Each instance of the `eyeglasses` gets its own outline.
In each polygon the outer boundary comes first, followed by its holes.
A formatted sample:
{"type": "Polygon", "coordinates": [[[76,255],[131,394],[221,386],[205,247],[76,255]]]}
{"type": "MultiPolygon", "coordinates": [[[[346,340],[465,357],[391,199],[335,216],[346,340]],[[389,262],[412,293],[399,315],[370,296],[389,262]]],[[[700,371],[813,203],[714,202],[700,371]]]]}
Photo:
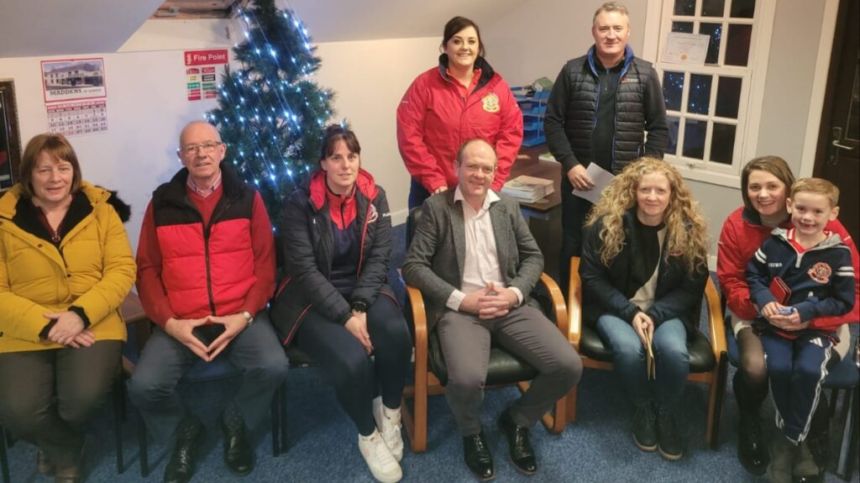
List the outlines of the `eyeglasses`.
{"type": "Polygon", "coordinates": [[[195,144],[183,146],[178,149],[179,153],[187,155],[196,154],[198,150],[202,150],[202,152],[206,153],[210,153],[218,147],[224,144],[220,142],[207,142],[202,144],[195,144]]]}

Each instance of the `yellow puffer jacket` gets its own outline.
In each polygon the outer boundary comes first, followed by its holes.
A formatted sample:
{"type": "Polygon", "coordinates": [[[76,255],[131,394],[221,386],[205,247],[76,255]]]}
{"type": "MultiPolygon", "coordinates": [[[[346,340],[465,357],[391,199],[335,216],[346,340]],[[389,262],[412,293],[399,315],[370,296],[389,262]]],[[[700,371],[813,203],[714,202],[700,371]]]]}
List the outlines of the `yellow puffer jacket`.
{"type": "Polygon", "coordinates": [[[0,198],[0,353],[53,349],[61,348],[61,345],[40,340],[39,334],[49,321],[42,314],[67,310],[71,304],[83,308],[91,324],[90,329],[97,340],[126,340],[126,328],[118,309],[135,281],[136,268],[127,236],[121,221],[113,208],[107,201],[110,196],[108,191],[83,182],[81,189],[92,205],[93,210],[65,235],[59,247],[22,229],[13,222],[17,204],[21,196],[21,185],[16,185],[0,198]]]}

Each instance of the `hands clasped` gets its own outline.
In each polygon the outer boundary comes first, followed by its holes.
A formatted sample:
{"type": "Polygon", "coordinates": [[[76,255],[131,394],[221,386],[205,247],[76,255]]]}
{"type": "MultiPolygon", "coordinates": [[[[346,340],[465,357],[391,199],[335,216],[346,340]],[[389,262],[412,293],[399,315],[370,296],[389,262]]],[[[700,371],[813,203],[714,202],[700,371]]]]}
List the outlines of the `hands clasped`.
{"type": "Polygon", "coordinates": [[[196,355],[207,362],[211,362],[229,345],[232,340],[248,326],[248,321],[244,315],[239,313],[223,316],[209,316],[197,319],[181,319],[169,318],[164,327],[165,332],[183,344],[196,355]],[[193,334],[194,329],[209,323],[224,325],[224,331],[207,346],[203,341],[193,334]]]}
{"type": "Polygon", "coordinates": [[[74,348],[89,347],[95,342],[94,334],[88,329],[84,329],[84,322],[77,313],[70,311],[47,313],[42,315],[50,320],[54,321],[54,325],[49,332],[47,339],[53,342],[74,348]]]}
{"type": "Polygon", "coordinates": [[[479,290],[474,291],[466,295],[460,306],[461,311],[474,314],[483,319],[490,319],[504,316],[508,314],[510,310],[518,305],[519,299],[516,293],[509,288],[495,286],[491,281],[487,286],[479,290]]]}

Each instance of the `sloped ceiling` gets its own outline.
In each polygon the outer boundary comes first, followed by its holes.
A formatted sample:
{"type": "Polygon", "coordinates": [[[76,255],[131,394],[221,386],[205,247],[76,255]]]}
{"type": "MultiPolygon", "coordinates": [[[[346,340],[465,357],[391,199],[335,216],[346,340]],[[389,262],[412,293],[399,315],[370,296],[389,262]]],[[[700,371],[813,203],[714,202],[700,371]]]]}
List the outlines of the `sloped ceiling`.
{"type": "Polygon", "coordinates": [[[161,0],[0,0],[0,57],[47,56],[88,53],[114,52],[148,19],[163,1],[161,0]]]}
{"type": "MultiPolygon", "coordinates": [[[[116,52],[156,11],[164,0],[0,0],[0,57],[49,56],[116,52]]],[[[478,24],[487,23],[527,0],[278,0],[281,7],[294,9],[304,21],[315,42],[328,42],[420,37],[441,37],[443,24],[454,15],[462,15],[474,19],[478,24]]],[[[157,22],[174,22],[176,19],[166,18],[157,22]]]]}
{"type": "Polygon", "coordinates": [[[456,15],[465,16],[475,21],[479,26],[492,20],[525,2],[524,0],[317,0],[291,0],[281,4],[292,8],[303,20],[315,42],[328,42],[423,37],[442,37],[443,24],[456,15]]]}

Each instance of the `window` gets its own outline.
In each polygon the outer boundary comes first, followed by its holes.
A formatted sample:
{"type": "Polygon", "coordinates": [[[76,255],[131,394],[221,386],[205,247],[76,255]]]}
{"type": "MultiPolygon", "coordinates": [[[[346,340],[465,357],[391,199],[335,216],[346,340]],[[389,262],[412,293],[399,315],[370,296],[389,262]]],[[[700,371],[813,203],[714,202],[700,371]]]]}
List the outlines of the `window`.
{"type": "Polygon", "coordinates": [[[675,163],[687,178],[737,187],[741,166],[755,155],[755,146],[775,5],[775,0],[663,0],[660,13],[659,44],[655,55],[666,102],[670,140],[665,159],[675,163]],[[704,64],[685,64],[664,62],[663,57],[670,31],[705,35],[709,38],[704,64]]]}

